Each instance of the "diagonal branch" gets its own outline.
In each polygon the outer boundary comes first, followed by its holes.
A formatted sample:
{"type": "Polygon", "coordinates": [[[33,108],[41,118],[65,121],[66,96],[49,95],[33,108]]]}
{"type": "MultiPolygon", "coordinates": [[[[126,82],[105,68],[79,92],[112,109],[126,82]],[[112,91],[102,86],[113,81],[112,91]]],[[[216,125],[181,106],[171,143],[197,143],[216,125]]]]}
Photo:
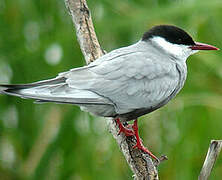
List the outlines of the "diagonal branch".
{"type": "MultiPolygon", "coordinates": [[[[81,49],[87,63],[87,64],[93,61],[103,55],[105,55],[101,48],[97,39],[94,29],[91,17],[90,12],[86,3],[86,0],[64,0],[67,8],[74,24],[75,25],[76,33],[81,49]]],[[[158,173],[156,167],[149,156],[143,153],[137,149],[133,149],[134,144],[135,146],[136,141],[134,137],[126,137],[123,135],[118,135],[118,128],[113,118],[107,118],[106,120],[108,123],[108,127],[115,140],[116,140],[122,152],[126,159],[134,174],[134,179],[139,180],[158,180],[158,173]]]]}
{"type": "Polygon", "coordinates": [[[90,12],[86,3],[84,0],[65,0],[65,3],[70,15],[71,15],[75,28],[78,41],[80,45],[81,50],[85,58],[87,64],[88,64],[101,56],[105,54],[102,50],[98,41],[94,28],[91,17],[90,12]]]}
{"type": "Polygon", "coordinates": [[[200,180],[207,180],[209,177],[212,170],[213,166],[214,165],[219,154],[222,148],[222,140],[211,140],[211,141],[207,154],[206,158],[203,165],[202,169],[198,178],[200,180]]]}

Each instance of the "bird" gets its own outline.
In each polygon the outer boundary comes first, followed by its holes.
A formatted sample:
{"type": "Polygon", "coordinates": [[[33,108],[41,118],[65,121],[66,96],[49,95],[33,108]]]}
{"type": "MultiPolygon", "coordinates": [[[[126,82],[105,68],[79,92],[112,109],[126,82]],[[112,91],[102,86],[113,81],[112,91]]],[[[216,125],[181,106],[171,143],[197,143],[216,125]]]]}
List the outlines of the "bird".
{"type": "Polygon", "coordinates": [[[116,49],[100,57],[88,65],[82,67],[74,68],[66,72],[59,73],[55,78],[50,79],[27,84],[14,84],[16,85],[4,84],[0,84],[0,93],[8,95],[17,96],[23,98],[33,99],[39,103],[51,102],[60,103],[66,103],[80,106],[83,111],[89,112],[97,116],[108,117],[113,117],[119,128],[119,134],[123,133],[127,136],[136,136],[136,145],[133,147],[139,149],[151,156],[153,159],[158,160],[158,158],[142,144],[138,131],[137,119],[141,116],[147,114],[156,110],[167,104],[173,98],[174,98],[183,87],[187,76],[187,68],[186,61],[189,56],[201,50],[220,50],[211,45],[195,42],[189,34],[182,29],[173,25],[158,25],[153,27],[143,34],[142,38],[137,42],[129,46],[116,49]],[[124,122],[134,121],[132,125],[125,126],[124,122]]]}

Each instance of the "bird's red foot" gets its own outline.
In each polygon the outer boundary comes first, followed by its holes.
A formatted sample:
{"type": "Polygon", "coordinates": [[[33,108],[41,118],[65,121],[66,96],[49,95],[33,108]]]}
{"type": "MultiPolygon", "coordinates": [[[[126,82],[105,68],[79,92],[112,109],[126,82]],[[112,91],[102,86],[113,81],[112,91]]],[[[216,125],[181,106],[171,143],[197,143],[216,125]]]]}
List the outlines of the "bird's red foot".
{"type": "Polygon", "coordinates": [[[159,159],[151,152],[145,147],[144,146],[141,141],[140,137],[139,136],[137,121],[137,118],[134,122],[134,123],[132,127],[134,131],[136,138],[137,142],[135,146],[133,146],[133,148],[137,148],[148,154],[150,156],[157,161],[159,161],[159,159]]]}
{"type": "Polygon", "coordinates": [[[119,127],[119,130],[118,135],[120,135],[122,133],[126,134],[124,135],[127,136],[134,136],[135,134],[133,130],[133,129],[128,128],[124,127],[119,118],[117,118],[116,121],[119,127]]]}
{"type": "Polygon", "coordinates": [[[154,155],[143,145],[139,136],[137,121],[138,120],[135,120],[133,125],[128,125],[128,128],[124,127],[119,118],[117,118],[116,121],[119,127],[119,129],[118,136],[120,133],[124,133],[127,136],[134,136],[135,134],[136,140],[137,142],[135,146],[133,146],[133,148],[137,148],[141,150],[145,153],[146,153],[158,162],[159,162],[159,159],[154,155]],[[130,129],[131,128],[133,129],[130,129]]]}
{"type": "Polygon", "coordinates": [[[144,146],[141,142],[141,141],[138,142],[137,140],[137,144],[134,146],[133,147],[133,148],[137,148],[141,150],[146,153],[154,159],[158,161],[160,160],[154,155],[152,155],[154,154],[145,147],[144,146]]]}

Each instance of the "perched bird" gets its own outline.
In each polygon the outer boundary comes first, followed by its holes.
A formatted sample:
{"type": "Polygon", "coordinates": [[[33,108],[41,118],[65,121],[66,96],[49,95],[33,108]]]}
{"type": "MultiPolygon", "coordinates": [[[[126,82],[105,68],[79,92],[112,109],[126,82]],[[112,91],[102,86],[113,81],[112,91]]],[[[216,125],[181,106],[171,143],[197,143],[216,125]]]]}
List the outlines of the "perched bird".
{"type": "Polygon", "coordinates": [[[219,50],[216,47],[209,45],[196,42],[183,30],[177,27],[170,25],[160,25],[152,28],[142,36],[142,39],[132,45],[114,50],[99,58],[95,61],[88,65],[83,67],[72,69],[67,72],[60,73],[56,78],[28,84],[12,85],[0,85],[0,93],[27,98],[35,99],[38,102],[47,102],[66,103],[78,105],[84,110],[99,116],[108,117],[114,117],[120,129],[119,133],[123,133],[127,136],[136,136],[137,142],[136,147],[147,153],[155,159],[157,159],[149,150],[144,147],[139,137],[137,123],[137,118],[143,115],[151,112],[161,107],[169,102],[181,89],[184,85],[186,79],[187,73],[186,59],[191,55],[201,50],[219,50]],[[122,122],[134,120],[134,124],[130,127],[125,127],[122,122]]]}

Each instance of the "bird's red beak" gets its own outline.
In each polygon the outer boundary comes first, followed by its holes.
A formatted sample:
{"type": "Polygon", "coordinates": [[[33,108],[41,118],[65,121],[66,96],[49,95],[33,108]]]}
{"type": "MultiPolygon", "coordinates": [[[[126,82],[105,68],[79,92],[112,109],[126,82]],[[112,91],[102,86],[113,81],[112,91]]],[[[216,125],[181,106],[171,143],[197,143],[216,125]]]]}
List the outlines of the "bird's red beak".
{"type": "Polygon", "coordinates": [[[194,43],[196,44],[189,47],[193,50],[219,50],[219,48],[214,47],[214,46],[202,43],[196,42],[194,43]]]}

